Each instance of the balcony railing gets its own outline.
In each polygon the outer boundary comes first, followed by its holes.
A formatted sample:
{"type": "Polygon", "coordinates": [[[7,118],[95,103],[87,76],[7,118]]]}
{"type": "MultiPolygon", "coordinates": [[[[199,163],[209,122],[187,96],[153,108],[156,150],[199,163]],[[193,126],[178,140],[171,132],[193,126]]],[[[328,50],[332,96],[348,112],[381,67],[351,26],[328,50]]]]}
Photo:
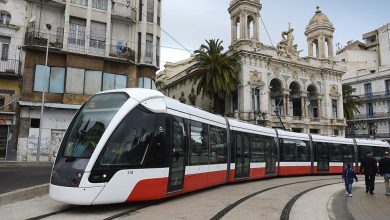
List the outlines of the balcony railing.
{"type": "Polygon", "coordinates": [[[14,75],[19,75],[20,63],[20,61],[19,60],[15,60],[10,59],[6,60],[0,60],[0,76],[1,74],[14,75]]]}
{"type": "Polygon", "coordinates": [[[364,94],[359,96],[363,101],[368,101],[376,99],[386,98],[390,98],[390,90],[389,92],[385,91],[381,92],[371,93],[364,94]]]}
{"type": "Polygon", "coordinates": [[[384,118],[390,118],[390,113],[388,112],[374,112],[376,113],[368,114],[359,114],[355,115],[355,119],[367,119],[384,118]]]}
{"type": "Polygon", "coordinates": [[[70,1],[73,5],[74,4],[85,6],[88,6],[88,0],[72,0],[70,1]]]}
{"type": "Polygon", "coordinates": [[[26,32],[25,37],[25,45],[32,46],[41,46],[46,47],[47,45],[47,40],[49,36],[49,41],[50,47],[58,48],[62,48],[63,46],[63,28],[59,28],[56,33],[60,33],[59,35],[55,35],[39,32],[32,31],[30,32],[26,32]],[[62,29],[62,34],[61,32],[62,29]]]}
{"type": "Polygon", "coordinates": [[[116,2],[115,4],[112,4],[112,14],[128,18],[133,19],[131,20],[136,21],[136,11],[134,7],[128,4],[124,4],[116,2]]]}
{"type": "Polygon", "coordinates": [[[109,55],[113,57],[123,58],[128,60],[135,61],[135,51],[128,47],[124,46],[120,46],[116,45],[117,46],[112,46],[110,47],[110,51],[109,55]]]}
{"type": "Polygon", "coordinates": [[[92,0],[92,8],[102,10],[107,11],[108,4],[108,0],[92,0]]]}

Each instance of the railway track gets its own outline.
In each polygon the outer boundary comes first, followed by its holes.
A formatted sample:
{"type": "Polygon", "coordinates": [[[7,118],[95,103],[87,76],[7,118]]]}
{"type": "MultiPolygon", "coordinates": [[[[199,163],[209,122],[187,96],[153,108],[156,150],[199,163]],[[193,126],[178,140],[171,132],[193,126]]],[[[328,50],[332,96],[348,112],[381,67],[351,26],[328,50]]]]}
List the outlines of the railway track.
{"type": "MultiPolygon", "coordinates": [[[[124,217],[130,215],[135,212],[153,205],[159,204],[163,204],[165,200],[160,200],[162,201],[145,202],[133,204],[104,205],[98,206],[72,206],[59,210],[30,218],[27,219],[30,220],[47,219],[51,218],[58,219],[64,216],[80,213],[99,216],[96,219],[112,220],[124,217]]],[[[306,183],[324,181],[339,180],[339,178],[320,178],[322,179],[306,180],[296,181],[283,184],[276,185],[262,189],[253,193],[247,195],[239,199],[235,202],[226,207],[210,218],[213,220],[221,219],[223,217],[242,203],[253,197],[271,190],[282,188],[288,186],[306,183]]],[[[338,181],[335,183],[331,183],[323,184],[307,189],[304,191],[299,193],[289,200],[285,207],[283,209],[280,219],[283,220],[289,219],[288,218],[291,208],[298,199],[303,195],[308,192],[317,188],[333,184],[341,183],[338,181]]],[[[171,198],[170,200],[175,198],[171,198]]]]}

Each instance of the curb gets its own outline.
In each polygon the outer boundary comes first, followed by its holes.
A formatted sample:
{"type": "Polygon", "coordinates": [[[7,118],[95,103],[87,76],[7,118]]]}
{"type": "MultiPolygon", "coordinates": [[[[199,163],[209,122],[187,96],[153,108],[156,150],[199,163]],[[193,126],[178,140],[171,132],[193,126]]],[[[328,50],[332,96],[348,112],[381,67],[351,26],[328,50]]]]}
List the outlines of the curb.
{"type": "Polygon", "coordinates": [[[0,194],[0,206],[16,202],[21,201],[27,200],[35,197],[42,196],[49,193],[49,185],[48,183],[46,184],[40,185],[32,187],[22,189],[11,192],[0,194]]]}
{"type": "Polygon", "coordinates": [[[10,168],[15,167],[22,167],[26,168],[33,167],[51,167],[53,166],[53,162],[44,162],[40,163],[28,162],[10,162],[0,161],[0,167],[10,168]]]}

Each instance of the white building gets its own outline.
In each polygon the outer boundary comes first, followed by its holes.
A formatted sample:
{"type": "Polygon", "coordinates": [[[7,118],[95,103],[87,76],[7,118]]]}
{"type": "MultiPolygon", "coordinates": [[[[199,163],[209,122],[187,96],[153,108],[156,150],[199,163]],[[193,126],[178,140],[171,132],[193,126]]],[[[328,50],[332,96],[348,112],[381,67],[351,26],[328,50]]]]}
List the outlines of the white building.
{"type": "Polygon", "coordinates": [[[159,68],[159,61],[161,0],[26,0],[25,15],[26,19],[24,24],[27,28],[23,37],[23,79],[22,96],[19,102],[21,108],[18,141],[18,160],[36,160],[37,155],[39,126],[42,126],[42,144],[40,148],[40,161],[53,160],[53,155],[57,150],[63,135],[77,109],[92,95],[103,90],[128,87],[137,87],[154,88],[155,73],[159,68]],[[46,94],[43,119],[40,118],[40,110],[43,88],[46,94]],[[48,70],[45,66],[45,51],[48,40],[50,48],[48,59],[48,70]]]}
{"type": "Polygon", "coordinates": [[[390,140],[390,23],[363,35],[364,43],[357,41],[351,42],[337,53],[337,60],[345,62],[346,73],[343,78],[343,83],[351,85],[356,91],[355,95],[361,96],[363,104],[359,109],[360,113],[356,115],[354,120],[348,121],[348,136],[354,137],[371,138],[380,138],[390,140]]]}
{"type": "Polygon", "coordinates": [[[294,43],[293,28],[289,27],[287,31],[282,33],[282,39],[276,48],[263,44],[259,38],[260,27],[259,18],[262,6],[259,0],[246,1],[242,0],[232,0],[228,9],[231,19],[231,44],[230,49],[238,53],[241,59],[241,69],[238,74],[241,84],[232,98],[226,99],[224,103],[213,103],[203,99],[199,94],[193,102],[189,98],[197,94],[190,93],[193,86],[186,70],[191,63],[191,59],[182,61],[175,64],[167,64],[165,70],[157,76],[157,87],[167,95],[198,106],[206,110],[212,111],[224,105],[224,114],[257,124],[281,128],[285,127],[293,131],[309,133],[318,133],[326,135],[344,135],[345,123],[343,112],[343,107],[341,78],[343,73],[333,60],[333,33],[335,29],[327,17],[318,8],[306,28],[305,32],[309,48],[309,57],[300,57],[297,47],[294,43]]]}

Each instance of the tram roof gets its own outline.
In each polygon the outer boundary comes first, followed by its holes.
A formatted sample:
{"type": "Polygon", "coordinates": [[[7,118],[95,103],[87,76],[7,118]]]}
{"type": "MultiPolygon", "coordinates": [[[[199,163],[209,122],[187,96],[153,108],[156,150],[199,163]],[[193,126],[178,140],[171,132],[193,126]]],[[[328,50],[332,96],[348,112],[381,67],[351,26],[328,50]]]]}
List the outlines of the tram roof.
{"type": "Polygon", "coordinates": [[[286,138],[293,139],[304,140],[308,141],[310,140],[309,135],[305,133],[301,133],[286,131],[278,129],[277,132],[278,132],[278,136],[281,138],[286,138]]]}
{"type": "Polygon", "coordinates": [[[346,138],[338,136],[326,136],[311,134],[313,142],[319,142],[334,143],[349,144],[353,145],[354,143],[353,139],[349,138],[346,138]]]}
{"type": "Polygon", "coordinates": [[[229,124],[231,128],[231,130],[246,132],[252,133],[265,135],[268,136],[276,137],[276,134],[275,129],[264,127],[258,125],[250,124],[246,122],[241,121],[234,119],[229,118],[229,124]]]}
{"type": "Polygon", "coordinates": [[[108,93],[117,93],[122,92],[126,93],[132,98],[140,102],[144,100],[149,99],[155,97],[165,97],[164,94],[156,90],[140,88],[125,88],[121,89],[108,90],[100,92],[97,94],[108,93]]]}
{"type": "Polygon", "coordinates": [[[389,143],[388,142],[384,140],[380,140],[376,139],[375,140],[369,139],[356,139],[356,141],[357,145],[361,145],[374,146],[386,147],[390,147],[389,143]]]}

